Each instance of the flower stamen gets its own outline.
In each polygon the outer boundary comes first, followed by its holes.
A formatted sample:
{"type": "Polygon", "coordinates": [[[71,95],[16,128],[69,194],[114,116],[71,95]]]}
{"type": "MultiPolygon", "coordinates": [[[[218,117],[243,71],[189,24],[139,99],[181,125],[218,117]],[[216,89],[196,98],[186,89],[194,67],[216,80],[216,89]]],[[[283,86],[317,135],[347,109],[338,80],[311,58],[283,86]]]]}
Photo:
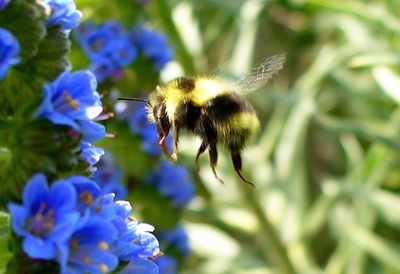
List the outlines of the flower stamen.
{"type": "Polygon", "coordinates": [[[64,99],[67,104],[70,105],[73,110],[78,110],[79,108],[79,101],[75,99],[73,99],[73,97],[66,91],[64,91],[63,96],[64,94],[64,99]]]}
{"type": "Polygon", "coordinates": [[[98,248],[101,250],[107,250],[109,249],[109,245],[105,242],[103,241],[98,244],[98,248]]]}
{"type": "Polygon", "coordinates": [[[93,204],[94,200],[94,199],[90,191],[85,191],[80,194],[80,200],[85,203],[88,204],[93,204]]]}
{"type": "Polygon", "coordinates": [[[109,271],[109,269],[107,265],[103,263],[101,263],[100,266],[100,271],[103,273],[108,273],[109,271]]]}

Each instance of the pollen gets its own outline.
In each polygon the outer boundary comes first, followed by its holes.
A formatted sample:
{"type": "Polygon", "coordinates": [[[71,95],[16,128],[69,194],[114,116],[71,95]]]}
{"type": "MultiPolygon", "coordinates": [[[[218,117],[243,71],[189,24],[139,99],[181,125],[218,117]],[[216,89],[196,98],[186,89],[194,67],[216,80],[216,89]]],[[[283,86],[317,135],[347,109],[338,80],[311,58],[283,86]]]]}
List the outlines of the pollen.
{"type": "Polygon", "coordinates": [[[91,262],[91,260],[89,256],[85,256],[83,259],[83,262],[86,264],[90,264],[91,262]]]}
{"type": "Polygon", "coordinates": [[[108,273],[109,271],[109,269],[107,265],[103,263],[101,263],[100,266],[100,271],[103,273],[108,273]]]}
{"type": "Polygon", "coordinates": [[[64,94],[63,92],[65,102],[70,105],[73,110],[78,110],[79,108],[79,101],[75,99],[73,99],[71,95],[66,91],[64,91],[64,94]]]}
{"type": "Polygon", "coordinates": [[[103,241],[98,244],[98,248],[101,250],[107,250],[109,249],[109,245],[105,242],[103,241]]]}
{"type": "Polygon", "coordinates": [[[79,247],[79,243],[77,239],[72,238],[70,241],[70,247],[73,248],[78,248],[79,247]]]}
{"type": "Polygon", "coordinates": [[[85,191],[80,194],[80,200],[86,203],[87,204],[92,204],[94,201],[94,199],[92,195],[89,191],[85,191]]]}

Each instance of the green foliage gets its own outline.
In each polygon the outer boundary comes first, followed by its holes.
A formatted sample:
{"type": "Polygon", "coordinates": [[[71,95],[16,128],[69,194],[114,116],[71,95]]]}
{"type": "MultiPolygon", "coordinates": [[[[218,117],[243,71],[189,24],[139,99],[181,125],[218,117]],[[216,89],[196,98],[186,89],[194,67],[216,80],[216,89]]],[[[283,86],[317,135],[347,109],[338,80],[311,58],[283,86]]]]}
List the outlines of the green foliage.
{"type": "MultiPolygon", "coordinates": [[[[221,259],[217,242],[212,244],[214,251],[208,253],[194,240],[194,248],[206,262],[185,273],[372,273],[397,273],[400,269],[399,235],[400,177],[398,170],[399,162],[399,116],[400,60],[398,56],[400,23],[398,1],[328,1],[320,0],[298,1],[178,1],[156,0],[150,4],[151,18],[165,29],[176,47],[177,56],[187,75],[217,73],[236,78],[268,56],[285,51],[289,57],[283,71],[265,88],[250,95],[249,99],[258,110],[263,125],[259,140],[245,152],[244,170],[256,185],[256,191],[234,183],[229,159],[222,155],[218,168],[227,185],[222,187],[213,179],[204,160],[200,175],[200,184],[212,198],[205,196],[184,216],[188,224],[197,227],[198,223],[208,223],[210,229],[218,229],[236,243],[240,251],[221,259]],[[226,218],[224,214],[240,207],[252,221],[242,225],[236,224],[247,221],[236,217],[226,218]],[[256,260],[249,266],[241,257],[256,260]],[[264,244],[250,244],[259,241],[264,244]]],[[[190,136],[182,139],[181,161],[190,164],[196,152],[190,136]]]]}
{"type": "Polygon", "coordinates": [[[9,260],[12,255],[8,247],[10,235],[10,229],[9,231],[10,223],[10,216],[6,213],[2,211],[0,211],[0,273],[5,273],[7,264],[9,260]]]}

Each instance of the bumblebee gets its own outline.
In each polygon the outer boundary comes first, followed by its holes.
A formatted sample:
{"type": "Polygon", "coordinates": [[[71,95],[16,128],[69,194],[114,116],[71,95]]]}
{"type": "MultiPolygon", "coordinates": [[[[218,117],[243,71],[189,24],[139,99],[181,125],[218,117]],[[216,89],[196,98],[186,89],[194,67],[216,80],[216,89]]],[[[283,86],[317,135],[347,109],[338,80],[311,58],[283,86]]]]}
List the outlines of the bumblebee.
{"type": "Polygon", "coordinates": [[[185,129],[201,138],[201,143],[195,159],[197,168],[200,155],[208,149],[210,165],[215,178],[223,183],[222,179],[218,175],[215,168],[218,160],[218,154],[217,145],[220,144],[229,150],[234,168],[239,177],[248,184],[253,185],[250,181],[246,180],[241,173],[242,165],[241,152],[250,140],[254,138],[259,128],[259,120],[253,107],[245,99],[243,95],[264,86],[268,80],[282,68],[286,58],[285,54],[279,54],[266,59],[263,63],[232,84],[224,84],[220,78],[214,77],[181,77],[170,81],[162,86],[157,86],[155,91],[150,95],[149,100],[125,97],[119,97],[120,100],[142,101],[147,103],[148,117],[150,121],[156,124],[159,138],[159,144],[167,156],[173,161],[177,161],[179,136],[181,129],[185,129]],[[166,143],[166,139],[171,130],[173,135],[173,152],[169,152],[166,143]]]}

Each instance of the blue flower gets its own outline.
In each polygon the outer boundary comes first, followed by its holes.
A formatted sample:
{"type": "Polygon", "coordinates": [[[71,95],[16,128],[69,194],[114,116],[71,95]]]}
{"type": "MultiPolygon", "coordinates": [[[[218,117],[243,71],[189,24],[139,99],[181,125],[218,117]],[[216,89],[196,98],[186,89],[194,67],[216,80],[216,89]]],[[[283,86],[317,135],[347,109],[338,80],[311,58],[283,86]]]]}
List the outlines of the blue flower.
{"type": "Polygon", "coordinates": [[[169,256],[164,255],[162,256],[157,258],[155,261],[159,269],[159,274],[175,274],[177,273],[177,269],[178,267],[177,262],[174,258],[169,256]]]}
{"type": "Polygon", "coordinates": [[[128,265],[119,273],[121,274],[158,274],[159,270],[156,264],[150,260],[138,258],[134,258],[130,260],[128,265]]]}
{"type": "Polygon", "coordinates": [[[159,245],[158,241],[155,236],[150,232],[154,232],[154,227],[148,224],[142,223],[139,224],[136,220],[129,218],[125,219],[122,223],[120,218],[116,218],[114,221],[119,232],[119,236],[117,241],[114,244],[112,248],[114,253],[122,260],[130,260],[134,258],[142,258],[144,259],[151,258],[159,254],[159,245]]]}
{"type": "Polygon", "coordinates": [[[164,195],[171,198],[172,202],[175,207],[181,207],[187,204],[194,197],[195,193],[194,187],[188,172],[186,168],[172,164],[170,161],[164,160],[160,162],[159,166],[156,171],[149,176],[146,181],[151,184],[155,185],[159,190],[164,195]]]}
{"type": "Polygon", "coordinates": [[[76,193],[74,188],[67,179],[54,182],[49,188],[46,177],[42,174],[37,174],[28,181],[23,192],[23,205],[10,203],[8,207],[12,217],[12,227],[16,234],[24,238],[23,243],[23,251],[33,258],[50,259],[55,258],[59,250],[68,250],[68,241],[74,230],[80,218],[79,214],[76,210],[76,193]]]}
{"type": "Polygon", "coordinates": [[[86,37],[81,40],[81,44],[86,53],[91,60],[96,59],[100,56],[104,56],[112,51],[112,43],[115,38],[111,32],[107,29],[103,28],[95,28],[88,32],[86,37]]]}
{"type": "Polygon", "coordinates": [[[0,0],[0,11],[4,10],[4,8],[8,5],[9,1],[10,0],[0,0]]]}
{"type": "Polygon", "coordinates": [[[89,36],[89,33],[96,30],[97,26],[93,22],[89,21],[85,21],[81,23],[80,23],[78,27],[73,31],[74,36],[79,43],[84,43],[85,39],[89,36]]]}
{"type": "Polygon", "coordinates": [[[86,162],[90,164],[89,172],[94,172],[98,169],[94,166],[100,159],[100,157],[104,155],[104,149],[102,148],[91,145],[89,142],[82,142],[81,145],[81,151],[80,158],[85,160],[86,162]]]}
{"type": "Polygon", "coordinates": [[[161,33],[147,27],[143,25],[139,24],[132,30],[131,38],[138,49],[144,53],[144,55],[148,57],[154,61],[156,66],[157,70],[161,70],[165,65],[173,59],[173,54],[167,39],[165,35],[161,33]]]}
{"type": "Polygon", "coordinates": [[[8,31],[6,29],[0,28],[0,80],[4,78],[8,71],[11,66],[19,62],[19,58],[17,56],[20,50],[20,46],[16,38],[8,31]]]}
{"type": "Polygon", "coordinates": [[[91,69],[96,76],[98,81],[102,82],[109,78],[116,80],[123,76],[122,68],[127,66],[136,59],[137,51],[131,42],[127,31],[121,24],[115,21],[108,21],[98,27],[91,23],[87,23],[78,28],[75,35],[78,41],[88,56],[91,62],[91,69]]]}
{"type": "Polygon", "coordinates": [[[118,66],[123,67],[128,66],[131,62],[135,60],[137,56],[137,52],[136,50],[130,42],[130,41],[127,36],[123,38],[116,41],[112,44],[113,51],[111,53],[111,57],[112,59],[118,66]]]}
{"type": "Polygon", "coordinates": [[[81,12],[76,9],[76,6],[73,0],[46,0],[46,2],[51,8],[51,14],[47,21],[47,25],[50,26],[56,25],[60,25],[63,30],[71,30],[77,26],[82,16],[81,12]]]}
{"type": "Polygon", "coordinates": [[[72,235],[69,241],[69,252],[61,252],[59,260],[61,264],[62,272],[66,274],[93,273],[108,273],[115,269],[118,265],[118,258],[111,252],[110,247],[112,243],[116,240],[117,235],[117,231],[113,224],[106,220],[94,217],[90,217],[81,224],[72,235]]]}
{"type": "Polygon", "coordinates": [[[116,70],[117,68],[114,62],[109,58],[101,56],[98,57],[93,60],[92,61],[91,68],[90,68],[93,73],[94,73],[96,77],[98,82],[100,83],[104,82],[107,78],[111,77],[116,70]]]}
{"type": "Polygon", "coordinates": [[[152,233],[154,230],[153,226],[143,223],[139,223],[134,219],[130,217],[132,208],[128,201],[118,201],[114,203],[116,215],[113,220],[113,222],[118,231],[118,238],[112,247],[113,252],[122,260],[131,260],[137,258],[145,259],[152,258],[158,255],[160,251],[158,241],[152,233]]]}
{"type": "Polygon", "coordinates": [[[77,208],[82,216],[94,216],[99,217],[103,219],[111,221],[115,216],[116,212],[114,200],[115,195],[111,193],[103,195],[98,185],[94,181],[82,176],[77,175],[69,177],[69,180],[75,188],[77,195],[77,208]]]}
{"type": "Polygon", "coordinates": [[[105,131],[104,127],[91,121],[88,110],[93,107],[101,105],[100,97],[96,90],[97,84],[95,76],[89,71],[79,71],[71,73],[67,70],[51,83],[44,86],[44,98],[43,102],[35,114],[35,116],[45,118],[56,124],[60,124],[69,126],[77,130],[83,134],[83,140],[92,142],[105,137],[105,131]]]}
{"type": "Polygon", "coordinates": [[[189,256],[192,253],[191,248],[189,244],[189,240],[185,229],[181,224],[174,229],[167,231],[162,231],[158,233],[162,247],[166,249],[171,246],[185,256],[189,256]]]}
{"type": "Polygon", "coordinates": [[[127,36],[127,32],[123,25],[116,21],[111,20],[109,21],[104,22],[101,28],[104,31],[109,33],[114,37],[116,38],[125,36],[126,34],[127,36]]]}
{"type": "Polygon", "coordinates": [[[83,141],[90,142],[95,142],[100,140],[104,138],[106,135],[105,127],[103,125],[90,120],[81,120],[80,122],[79,120],[80,132],[82,133],[83,137],[83,141]]]}
{"type": "Polygon", "coordinates": [[[125,186],[121,184],[122,180],[122,171],[117,165],[111,155],[111,154],[107,153],[99,162],[97,165],[97,171],[93,174],[93,179],[100,187],[103,194],[110,193],[114,193],[117,199],[121,199],[127,196],[127,190],[125,186]]]}

